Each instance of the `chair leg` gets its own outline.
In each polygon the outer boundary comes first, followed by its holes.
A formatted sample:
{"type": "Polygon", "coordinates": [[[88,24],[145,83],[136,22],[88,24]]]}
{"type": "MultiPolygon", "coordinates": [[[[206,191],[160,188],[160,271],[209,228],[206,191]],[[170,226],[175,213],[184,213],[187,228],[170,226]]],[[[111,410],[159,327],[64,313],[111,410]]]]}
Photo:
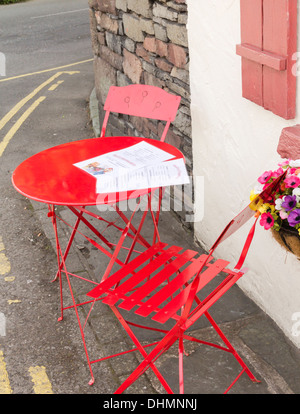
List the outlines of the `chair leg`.
{"type": "Polygon", "coordinates": [[[131,385],[144,373],[151,367],[154,372],[164,388],[167,392],[169,394],[174,394],[174,393],[166,381],[158,370],[153,363],[146,360],[144,360],[133,372],[121,385],[115,392],[115,394],[120,394],[122,393],[131,385]]]}
{"type": "MultiPolygon", "coordinates": [[[[235,349],[231,344],[225,335],[217,324],[208,312],[205,312],[205,315],[220,337],[226,345],[228,349],[229,352],[231,352],[237,361],[241,366],[243,369],[242,373],[246,372],[250,379],[254,382],[259,383],[260,381],[256,379],[256,378],[244,362],[235,349]]],[[[236,380],[234,382],[238,379],[241,374],[240,374],[236,380]]]]}
{"type": "MultiPolygon", "coordinates": [[[[70,237],[65,251],[63,256],[63,260],[66,261],[69,251],[74,239],[76,233],[81,220],[81,217],[83,213],[80,213],[80,217],[78,217],[75,224],[72,232],[70,237]]],[[[62,268],[62,263],[60,263],[60,265],[56,275],[52,282],[56,281],[59,277],[60,271],[62,268]]],[[[56,219],[55,221],[55,227],[56,225],[56,219]]],[[[53,225],[54,227],[54,224],[53,225]]]]}
{"type": "MultiPolygon", "coordinates": [[[[232,354],[243,369],[242,372],[232,384],[231,386],[236,382],[240,375],[244,372],[246,372],[252,382],[259,383],[260,381],[256,379],[256,378],[244,362],[235,349],[231,344],[225,335],[217,324],[207,310],[204,314],[213,327],[223,341],[227,347],[228,352],[232,353],[232,354]]],[[[201,303],[199,299],[200,298],[196,298],[197,305],[201,303]]]]}
{"type": "Polygon", "coordinates": [[[57,262],[58,268],[56,276],[54,280],[53,279],[54,282],[57,278],[59,279],[60,293],[60,305],[61,315],[58,319],[60,322],[63,318],[63,300],[62,279],[62,268],[65,262],[64,261],[64,255],[60,260],[61,254],[61,249],[58,236],[57,222],[56,217],[55,210],[54,212],[55,207],[50,205],[48,206],[49,210],[48,216],[51,217],[52,223],[52,224],[54,231],[56,243],[56,248],[57,262]]]}
{"type": "Polygon", "coordinates": [[[224,394],[227,394],[229,391],[238,380],[245,371],[245,369],[242,369],[242,370],[230,385],[225,391],[224,394]]]}
{"type": "Polygon", "coordinates": [[[184,394],[184,381],[183,364],[183,355],[184,351],[183,340],[182,336],[180,336],[179,341],[179,390],[180,394],[184,394]]]}
{"type": "Polygon", "coordinates": [[[62,284],[62,269],[66,277],[70,292],[78,323],[81,334],[82,339],[89,368],[91,376],[91,380],[88,382],[91,386],[94,382],[94,377],[86,345],[84,333],[81,323],[72,288],[66,267],[65,260],[65,256],[62,252],[59,242],[57,228],[56,216],[54,210],[54,205],[51,211],[52,222],[54,229],[56,240],[57,257],[58,263],[58,273],[60,285],[61,303],[61,315],[58,319],[59,322],[63,320],[63,307],[62,284]]]}
{"type": "MultiPolygon", "coordinates": [[[[137,230],[134,227],[130,221],[125,215],[119,208],[116,204],[114,207],[116,212],[117,212],[120,217],[125,223],[127,226],[130,222],[130,229],[133,233],[135,235],[137,234],[137,230]]],[[[149,248],[150,246],[150,244],[143,238],[141,234],[138,233],[138,239],[139,243],[145,247],[145,248],[149,248]]]]}
{"type": "Polygon", "coordinates": [[[161,350],[163,352],[171,346],[178,338],[171,336],[165,345],[163,339],[148,355],[144,348],[140,343],[137,338],[129,327],[127,323],[115,306],[110,306],[113,311],[123,327],[134,343],[144,358],[145,358],[125,381],[121,385],[114,393],[119,394],[123,392],[141,376],[145,372],[150,368],[151,368],[165,389],[169,394],[174,394],[167,382],[159,371],[154,364],[154,361],[160,356],[161,350]]]}
{"type": "Polygon", "coordinates": [[[82,340],[87,360],[87,361],[91,376],[91,380],[89,381],[89,385],[93,385],[94,381],[94,377],[88,352],[85,339],[84,330],[83,326],[82,326],[75,299],[70,281],[70,280],[65,267],[65,272],[69,289],[71,295],[76,316],[81,335],[82,340]]]}

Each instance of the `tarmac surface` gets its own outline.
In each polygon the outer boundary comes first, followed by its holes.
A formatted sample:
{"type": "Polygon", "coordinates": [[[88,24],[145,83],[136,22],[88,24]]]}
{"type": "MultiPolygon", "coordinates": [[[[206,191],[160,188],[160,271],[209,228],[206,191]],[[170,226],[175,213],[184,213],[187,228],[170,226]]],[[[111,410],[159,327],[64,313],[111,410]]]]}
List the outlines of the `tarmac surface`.
{"type": "MultiPolygon", "coordinates": [[[[57,267],[55,238],[47,206],[27,199],[15,191],[11,184],[11,175],[19,163],[35,153],[50,147],[74,140],[99,136],[99,121],[95,94],[89,95],[94,86],[94,76],[87,3],[82,0],[35,0],[1,7],[1,52],[5,53],[7,65],[7,79],[1,79],[1,93],[0,118],[4,120],[17,104],[18,111],[2,129],[3,135],[11,137],[0,161],[1,223],[0,245],[0,273],[1,277],[0,318],[5,316],[4,325],[0,323],[0,394],[9,379],[8,393],[16,395],[50,393],[57,395],[82,395],[96,397],[86,408],[129,408],[131,412],[136,408],[165,408],[155,403],[167,395],[150,369],[118,399],[110,397],[141,360],[137,352],[93,364],[94,384],[89,386],[90,375],[74,310],[65,310],[63,320],[59,322],[60,310],[59,282],[53,280],[57,267]],[[35,367],[44,368],[49,382],[35,384],[30,374],[35,367]],[[36,102],[41,102],[25,121],[24,116],[36,102]],[[94,135],[90,127],[87,105],[93,122],[94,135]],[[1,269],[9,260],[10,270],[1,269]],[[45,31],[46,16],[51,17],[45,31]],[[148,407],[142,398],[148,398],[148,407]]],[[[230,395],[253,394],[298,394],[300,390],[300,350],[295,348],[271,319],[235,286],[212,308],[211,313],[232,344],[261,383],[252,383],[245,372],[230,391],[230,395]]],[[[189,356],[184,356],[185,391],[192,404],[191,395],[201,400],[204,394],[222,394],[241,369],[231,354],[208,346],[187,342],[184,347],[189,356]]],[[[99,358],[128,349],[133,345],[109,308],[98,302],[93,309],[85,329],[90,358],[99,358]]],[[[69,271],[99,282],[109,259],[78,232],[68,257],[67,264],[69,271]]],[[[161,239],[166,242],[202,251],[189,232],[172,212],[163,211],[159,224],[161,239]]],[[[176,345],[158,359],[156,364],[174,391],[178,394],[178,364],[176,345]]],[[[219,342],[219,339],[204,316],[194,327],[192,335],[205,341],[219,342]]],[[[85,300],[90,284],[71,277],[76,300],[85,300]]],[[[71,230],[69,226],[59,221],[60,242],[65,246],[71,230]]],[[[67,222],[75,222],[67,208],[58,207],[56,213],[67,222]]],[[[143,331],[142,342],[157,340],[158,333],[143,331]]],[[[71,303],[67,284],[63,283],[64,304],[71,303]]],[[[80,307],[77,312],[84,321],[88,307],[80,307]]],[[[105,234],[116,242],[116,233],[109,227],[105,234]]],[[[108,220],[115,216],[114,211],[101,212],[108,220]]],[[[147,221],[145,232],[152,236],[151,223],[147,221]]],[[[92,208],[95,215],[100,213],[97,208],[92,208]]],[[[101,227],[105,223],[96,222],[101,227]]]]}
{"type": "MultiPolygon", "coordinates": [[[[234,347],[260,383],[253,383],[244,372],[229,394],[298,394],[300,390],[300,351],[285,336],[275,323],[235,285],[223,298],[212,307],[211,314],[234,347]]],[[[223,394],[240,371],[240,366],[231,354],[206,345],[189,342],[184,345],[188,356],[184,356],[185,394],[223,394]]],[[[130,349],[131,343],[110,309],[99,301],[93,309],[85,329],[86,339],[89,349],[91,359],[97,358],[130,349]]],[[[67,260],[68,271],[81,275],[89,280],[98,281],[105,269],[109,259],[100,253],[88,240],[78,233],[75,238],[67,260]]],[[[94,393],[100,383],[102,394],[112,394],[137,365],[140,359],[137,351],[129,354],[93,364],[95,380],[88,393],[94,393]]],[[[183,226],[175,215],[169,211],[162,211],[159,225],[161,241],[197,250],[201,253],[202,249],[195,243],[192,233],[183,226]]],[[[178,380],[178,351],[176,343],[171,349],[157,360],[156,364],[176,395],[179,391],[178,380]]],[[[125,394],[134,395],[166,395],[165,391],[150,369],[126,390],[125,394]]],[[[51,221],[47,215],[48,211],[47,206],[37,202],[31,201],[35,217],[39,219],[46,237],[55,249],[55,239],[51,221]]],[[[190,332],[197,338],[223,345],[215,331],[203,316],[190,332]]],[[[68,208],[59,207],[57,213],[64,221],[59,221],[60,242],[65,245],[71,230],[65,222],[75,222],[68,208]]],[[[71,279],[76,300],[85,300],[87,289],[86,282],[71,279]]],[[[74,309],[64,311],[63,325],[73,324],[72,335],[80,335],[76,322],[74,309]]],[[[96,135],[98,126],[95,97],[92,93],[90,105],[91,115],[96,135]]],[[[146,330],[140,338],[143,343],[148,341],[152,342],[161,337],[159,333],[146,330]]],[[[82,346],[82,362],[81,371],[85,371],[87,382],[90,378],[82,346]]],[[[105,234],[116,242],[116,232],[108,228],[105,234]]],[[[101,211],[102,217],[113,218],[115,211],[101,211]]],[[[152,234],[150,219],[145,226],[145,233],[152,234]]],[[[81,306],[78,313],[84,318],[87,311],[81,306]]],[[[68,301],[68,287],[64,284],[64,298],[68,301]]],[[[91,210],[97,215],[100,211],[94,206],[91,210]]]]}
{"type": "MultiPolygon", "coordinates": [[[[90,375],[75,315],[74,309],[65,310],[63,320],[59,322],[60,310],[59,282],[53,280],[57,267],[55,238],[47,206],[27,199],[15,191],[11,184],[11,175],[18,164],[35,153],[55,145],[99,135],[99,122],[95,93],[91,94],[89,108],[94,130],[93,136],[87,117],[87,102],[94,85],[94,76],[87,2],[80,0],[36,0],[1,7],[1,53],[5,53],[7,65],[7,79],[1,79],[1,94],[0,117],[2,121],[18,104],[18,112],[2,127],[3,136],[11,137],[0,161],[1,223],[0,245],[0,281],[1,285],[0,306],[0,318],[5,316],[4,325],[0,323],[0,394],[9,378],[10,386],[7,393],[17,395],[49,393],[57,395],[86,395],[97,397],[85,408],[129,408],[131,412],[136,408],[165,408],[154,401],[167,395],[150,369],[118,399],[110,397],[141,360],[137,352],[93,364],[94,384],[89,386],[90,375]],[[36,367],[45,368],[49,382],[34,385],[30,373],[36,367]],[[40,97],[44,99],[23,124],[24,116],[40,97]],[[3,257],[10,262],[10,271],[2,270],[3,257]],[[46,16],[52,16],[45,30],[46,16]],[[147,407],[142,398],[149,398],[147,407]]],[[[245,372],[229,392],[229,395],[298,394],[300,390],[300,352],[284,335],[274,322],[235,285],[211,310],[211,314],[260,383],[252,383],[245,372]]],[[[190,402],[195,403],[191,396],[201,399],[204,394],[222,394],[241,370],[232,354],[208,346],[187,342],[184,349],[189,355],[184,357],[185,391],[190,402]]],[[[93,309],[85,329],[90,358],[100,358],[131,348],[131,342],[109,308],[98,302],[93,309]]],[[[78,232],[68,257],[68,270],[94,281],[99,281],[109,260],[78,232]]],[[[166,242],[202,251],[189,232],[172,212],[163,211],[159,224],[161,239],[166,242]]],[[[178,367],[177,346],[173,347],[155,363],[174,391],[178,394],[178,367]]],[[[219,339],[204,316],[194,327],[192,335],[205,341],[219,342],[219,339]]],[[[71,283],[77,300],[84,300],[91,285],[72,277],[71,283]]],[[[59,221],[60,242],[65,246],[71,229],[64,222],[59,221]]],[[[58,207],[57,214],[67,222],[75,222],[67,208],[58,207]]],[[[143,330],[142,342],[154,342],[159,334],[143,330]]],[[[63,283],[64,303],[71,303],[67,284],[63,283]]],[[[88,307],[80,307],[77,312],[84,321],[88,307]]],[[[105,234],[115,242],[117,234],[108,228],[105,234]]],[[[113,210],[100,213],[111,220],[115,216],[113,210]]],[[[147,221],[145,232],[152,236],[151,223],[147,221]]],[[[93,207],[95,215],[101,212],[93,207]]]]}

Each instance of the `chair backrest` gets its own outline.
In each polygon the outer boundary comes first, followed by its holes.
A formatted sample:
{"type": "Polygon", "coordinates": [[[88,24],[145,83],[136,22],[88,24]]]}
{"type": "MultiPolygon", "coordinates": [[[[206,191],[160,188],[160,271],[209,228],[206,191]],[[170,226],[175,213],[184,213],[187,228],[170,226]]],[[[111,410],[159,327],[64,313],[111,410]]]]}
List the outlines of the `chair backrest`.
{"type": "Polygon", "coordinates": [[[114,112],[134,116],[166,121],[166,125],[160,140],[164,141],[166,134],[171,122],[175,120],[176,115],[181,99],[181,97],[169,93],[158,87],[148,85],[134,84],[122,87],[111,86],[108,93],[105,103],[104,108],[106,112],[101,131],[101,137],[105,136],[106,128],[110,112],[114,112]]]}
{"type": "Polygon", "coordinates": [[[279,176],[251,201],[248,206],[241,211],[235,218],[231,220],[220,235],[212,246],[210,250],[211,251],[215,250],[219,244],[236,232],[240,228],[252,217],[256,214],[257,210],[257,205],[261,202],[265,203],[269,200],[274,198],[274,194],[278,188],[283,179],[285,178],[286,172],[285,172],[279,176]]]}
{"type": "MultiPolygon", "coordinates": [[[[244,225],[251,217],[256,216],[256,219],[248,234],[237,263],[225,282],[221,282],[220,286],[217,287],[213,293],[208,296],[208,301],[215,301],[227,291],[245,272],[241,270],[253,239],[255,228],[259,215],[257,212],[257,205],[261,202],[266,202],[273,198],[276,191],[280,185],[286,174],[286,171],[278,177],[259,194],[255,198],[249,205],[245,208],[233,219],[227,225],[216,240],[210,249],[208,254],[197,271],[196,275],[190,286],[189,291],[186,295],[185,303],[179,324],[185,323],[188,317],[190,318],[190,313],[192,305],[198,292],[201,288],[201,284],[205,285],[208,281],[201,279],[202,271],[207,264],[209,263],[216,248],[225,240],[232,235],[244,225]]],[[[222,265],[217,264],[218,270],[209,274],[210,280],[222,271],[222,265]]],[[[219,260],[219,262],[225,262],[223,270],[230,263],[219,260]]]]}

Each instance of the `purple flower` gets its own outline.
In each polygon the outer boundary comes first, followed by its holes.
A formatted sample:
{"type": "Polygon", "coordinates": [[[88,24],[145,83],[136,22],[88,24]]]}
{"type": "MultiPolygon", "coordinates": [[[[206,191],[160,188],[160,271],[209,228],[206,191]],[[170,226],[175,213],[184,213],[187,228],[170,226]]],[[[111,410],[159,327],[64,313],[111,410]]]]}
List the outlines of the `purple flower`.
{"type": "Polygon", "coordinates": [[[300,209],[296,209],[292,211],[291,211],[288,217],[288,221],[290,225],[291,226],[293,227],[300,223],[300,209]]]}
{"type": "Polygon", "coordinates": [[[282,201],[282,206],[286,211],[290,211],[291,210],[295,207],[297,203],[296,196],[292,196],[289,195],[285,196],[283,203],[282,201]]]}

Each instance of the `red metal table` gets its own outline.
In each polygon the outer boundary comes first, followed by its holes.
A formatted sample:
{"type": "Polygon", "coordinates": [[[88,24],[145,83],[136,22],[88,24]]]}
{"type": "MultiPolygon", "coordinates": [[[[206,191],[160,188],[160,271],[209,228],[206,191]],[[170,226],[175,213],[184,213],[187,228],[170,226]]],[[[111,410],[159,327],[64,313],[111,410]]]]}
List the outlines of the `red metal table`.
{"type": "MultiPolygon", "coordinates": [[[[75,206],[105,204],[106,200],[100,197],[96,190],[94,178],[77,168],[72,164],[100,155],[125,148],[140,142],[145,141],[169,153],[175,158],[183,158],[183,154],[178,149],[167,143],[145,138],[133,137],[103,137],[76,141],[53,147],[32,156],[19,165],[14,172],[12,178],[13,184],[17,191],[29,198],[41,202],[53,205],[75,206]]],[[[127,199],[133,197],[137,197],[137,191],[131,191],[122,193],[110,194],[108,198],[111,203],[127,199]]],[[[147,193],[147,189],[144,191],[140,191],[140,195],[147,193]]]]}
{"type": "MultiPolygon", "coordinates": [[[[70,281],[70,275],[98,285],[99,281],[88,280],[67,271],[66,260],[75,236],[79,229],[79,224],[83,223],[96,237],[96,241],[84,233],[80,232],[95,247],[110,258],[110,262],[102,277],[106,277],[115,263],[122,265],[128,262],[132,253],[137,252],[134,245],[139,244],[147,249],[151,244],[140,233],[147,214],[150,212],[154,227],[153,243],[159,239],[158,226],[159,210],[154,214],[151,208],[151,199],[154,190],[144,189],[118,193],[100,194],[96,193],[96,182],[94,177],[74,165],[76,163],[101,155],[126,148],[143,141],[147,142],[152,145],[169,153],[171,159],[185,158],[179,150],[168,143],[139,137],[104,137],[75,141],[49,148],[28,158],[17,167],[12,176],[13,185],[18,192],[30,199],[47,204],[55,233],[58,265],[58,269],[55,279],[59,279],[60,283],[61,305],[61,316],[59,320],[63,319],[63,311],[68,308],[74,308],[76,313],[84,345],[84,326],[80,321],[77,308],[70,281]],[[73,229],[64,252],[62,250],[58,232],[57,221],[62,219],[56,211],[58,205],[68,208],[73,214],[75,219],[75,224],[65,223],[73,229]],[[129,219],[118,207],[119,202],[131,199],[141,199],[147,197],[147,208],[143,213],[137,228],[133,226],[132,221],[135,211],[133,211],[129,219]],[[88,206],[108,205],[112,205],[125,226],[121,227],[114,222],[110,222],[104,219],[101,214],[89,211],[88,206]],[[90,218],[106,222],[108,226],[113,226],[120,234],[117,244],[110,242],[91,222],[90,218]],[[64,307],[62,293],[62,272],[66,277],[73,302],[72,306],[64,307]],[[125,237],[131,237],[131,246],[126,251],[127,256],[124,262],[119,261],[118,254],[125,237]]],[[[162,193],[160,188],[159,203],[161,203],[162,193]]],[[[85,349],[88,361],[89,361],[87,350],[85,349]]]]}

